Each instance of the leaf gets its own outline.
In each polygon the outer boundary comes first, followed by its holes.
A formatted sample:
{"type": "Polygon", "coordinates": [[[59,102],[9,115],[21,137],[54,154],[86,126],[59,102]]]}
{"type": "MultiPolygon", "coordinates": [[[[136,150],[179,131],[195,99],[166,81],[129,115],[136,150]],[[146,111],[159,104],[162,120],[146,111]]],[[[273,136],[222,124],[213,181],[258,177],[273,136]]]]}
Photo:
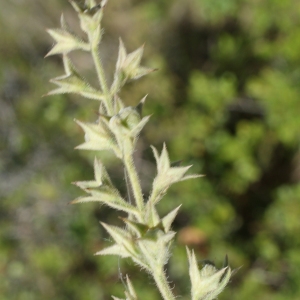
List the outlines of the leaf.
{"type": "Polygon", "coordinates": [[[170,230],[171,225],[175,218],[177,214],[179,209],[180,209],[181,205],[179,205],[179,206],[166,215],[163,219],[162,217],[162,222],[164,229],[166,233],[170,230]]]}
{"type": "Polygon", "coordinates": [[[81,197],[76,199],[71,202],[73,204],[77,203],[92,202],[100,202],[109,206],[116,209],[127,212],[130,216],[132,214],[139,218],[140,216],[138,210],[133,206],[124,200],[120,195],[118,191],[113,185],[109,176],[106,170],[101,161],[95,158],[94,161],[94,176],[95,180],[91,181],[80,181],[73,183],[91,195],[85,197],[81,197]]]}
{"type": "Polygon", "coordinates": [[[170,243],[174,238],[176,234],[176,232],[172,231],[168,231],[168,232],[163,234],[159,239],[160,240],[166,244],[170,243]]]}
{"type": "Polygon", "coordinates": [[[145,116],[131,131],[131,136],[135,139],[137,138],[143,128],[149,120],[151,116],[145,116]]]}
{"type": "Polygon", "coordinates": [[[95,8],[89,11],[84,11],[83,13],[79,13],[80,24],[81,28],[84,32],[88,34],[89,38],[89,42],[91,43],[91,47],[97,47],[101,40],[102,34],[100,25],[103,14],[103,10],[102,10],[100,5],[96,6],[93,7],[95,8]]]}
{"type": "Polygon", "coordinates": [[[231,276],[231,270],[229,266],[227,266],[219,270],[212,264],[210,263],[205,264],[203,268],[199,271],[196,258],[194,251],[190,252],[187,247],[187,251],[189,263],[189,271],[192,287],[191,294],[192,292],[192,300],[212,300],[216,298],[222,291],[225,287],[229,281],[231,276]]]}
{"type": "Polygon", "coordinates": [[[122,135],[124,134],[129,135],[131,130],[135,128],[139,123],[141,119],[137,111],[132,107],[125,107],[119,111],[119,113],[112,117],[109,122],[109,126],[111,130],[115,135],[122,135]]]}
{"type": "Polygon", "coordinates": [[[78,50],[89,51],[90,47],[88,43],[86,43],[79,38],[68,31],[64,29],[48,29],[47,31],[56,42],[56,43],[52,49],[47,53],[46,57],[57,54],[66,54],[74,50],[78,50]]]}
{"type": "Polygon", "coordinates": [[[103,249],[102,250],[95,253],[95,255],[116,255],[121,257],[124,258],[130,257],[132,255],[121,245],[115,244],[111,246],[103,249]]]}
{"type": "Polygon", "coordinates": [[[53,90],[48,93],[47,92],[47,96],[51,95],[60,94],[73,93],[78,94],[86,98],[94,100],[103,101],[104,97],[103,94],[98,91],[90,86],[83,78],[81,78],[74,74],[69,74],[71,75],[66,75],[60,76],[50,80],[50,82],[55,84],[59,87],[58,88],[53,90]]]}
{"type": "Polygon", "coordinates": [[[123,154],[130,153],[134,150],[134,146],[138,136],[134,136],[132,132],[141,130],[141,127],[146,123],[147,119],[141,121],[141,117],[136,109],[132,107],[126,107],[120,110],[118,114],[114,115],[109,122],[109,128],[116,138],[118,146],[123,154]]]}
{"type": "Polygon", "coordinates": [[[130,79],[131,79],[138,70],[140,64],[144,49],[144,46],[142,46],[137,49],[129,54],[127,56],[124,61],[122,66],[121,67],[124,71],[124,72],[128,74],[130,79]]]}
{"type": "Polygon", "coordinates": [[[137,112],[138,112],[141,117],[142,115],[142,111],[145,104],[146,99],[148,95],[145,95],[140,101],[136,107],[135,108],[137,112]]]}
{"type": "Polygon", "coordinates": [[[58,86],[58,88],[51,91],[46,95],[62,94],[69,93],[75,93],[87,98],[94,100],[103,101],[105,96],[100,92],[92,87],[90,85],[77,71],[72,62],[66,54],[63,54],[63,62],[65,71],[64,75],[51,79],[50,81],[58,86]]]}
{"type": "Polygon", "coordinates": [[[111,189],[111,193],[115,196],[117,195],[119,198],[119,194],[113,185],[109,176],[103,164],[95,156],[94,163],[94,181],[82,181],[74,182],[74,184],[78,186],[82,189],[90,193],[92,193],[93,189],[97,187],[101,189],[106,188],[111,189]]]}
{"type": "Polygon", "coordinates": [[[156,209],[154,205],[151,201],[148,201],[145,207],[146,209],[145,216],[145,220],[149,226],[155,226],[160,222],[160,218],[156,209]]]}
{"type": "Polygon", "coordinates": [[[137,295],[133,286],[127,274],[126,276],[126,281],[127,285],[125,293],[126,297],[126,299],[131,300],[137,300],[137,295]]]}
{"type": "Polygon", "coordinates": [[[159,173],[163,173],[169,170],[170,168],[170,163],[169,156],[167,150],[166,145],[164,142],[163,147],[160,157],[156,149],[152,146],[151,147],[154,153],[155,158],[156,160],[157,168],[157,172],[159,173]]]}
{"type": "Polygon", "coordinates": [[[116,244],[123,246],[126,250],[132,256],[136,256],[136,251],[134,243],[132,240],[132,237],[129,232],[125,230],[118,227],[106,224],[107,223],[100,222],[103,227],[104,227],[114,240],[115,240],[116,244]]]}
{"type": "Polygon", "coordinates": [[[119,158],[121,155],[117,145],[113,134],[106,124],[100,118],[98,123],[86,123],[76,120],[74,121],[85,131],[85,143],[82,144],[76,147],[76,149],[93,150],[113,150],[119,158]]]}
{"type": "Polygon", "coordinates": [[[146,225],[141,223],[135,222],[126,218],[123,218],[119,217],[128,227],[128,229],[135,233],[136,237],[138,238],[142,237],[149,229],[150,228],[146,225]]]}
{"type": "Polygon", "coordinates": [[[102,192],[95,192],[90,196],[80,197],[70,202],[70,204],[84,203],[91,202],[99,202],[105,204],[110,207],[118,210],[126,212],[126,213],[134,215],[138,218],[140,218],[140,214],[138,210],[133,206],[128,203],[124,200],[116,196],[116,197],[110,194],[102,192]]]}
{"type": "Polygon", "coordinates": [[[118,57],[116,65],[116,69],[114,75],[114,80],[112,84],[111,89],[112,94],[118,93],[121,87],[129,80],[135,80],[140,78],[156,70],[140,66],[141,59],[143,54],[144,46],[140,47],[134,51],[128,54],[124,45],[124,44],[120,38],[118,57]]]}
{"type": "Polygon", "coordinates": [[[152,236],[143,238],[137,240],[137,244],[139,249],[149,265],[151,266],[152,270],[156,268],[154,266],[160,267],[166,264],[168,260],[169,256],[169,248],[170,244],[176,233],[170,231],[166,234],[158,228],[154,228],[151,232],[152,236]]]}
{"type": "Polygon", "coordinates": [[[123,42],[121,38],[119,40],[119,49],[117,61],[116,65],[116,69],[119,70],[121,69],[125,61],[127,56],[127,52],[123,42]]]}
{"type": "Polygon", "coordinates": [[[80,13],[84,11],[85,7],[84,3],[81,2],[81,3],[78,1],[73,0],[69,0],[69,1],[77,13],[80,13]]]}
{"type": "MultiPolygon", "coordinates": [[[[126,276],[125,293],[126,299],[127,300],[136,300],[138,299],[136,293],[132,284],[127,274],[126,276]]],[[[112,296],[114,300],[126,300],[124,299],[122,299],[112,296]]]]}
{"type": "Polygon", "coordinates": [[[156,160],[157,168],[157,175],[154,180],[151,194],[149,200],[151,202],[154,204],[158,203],[164,195],[169,187],[173,184],[177,182],[183,181],[188,179],[201,177],[204,175],[185,175],[185,174],[191,166],[181,167],[171,167],[169,157],[165,143],[160,156],[158,152],[152,145],[153,154],[156,160]]]}
{"type": "Polygon", "coordinates": [[[157,252],[159,249],[157,248],[157,244],[155,241],[146,239],[141,239],[137,240],[137,243],[139,251],[142,255],[144,263],[145,262],[147,262],[147,266],[148,264],[152,270],[157,263],[157,252]]]}
{"type": "Polygon", "coordinates": [[[158,70],[155,68],[139,67],[139,68],[135,70],[135,73],[134,70],[131,74],[131,80],[135,80],[139,79],[144,76],[156,71],[158,70]]]}

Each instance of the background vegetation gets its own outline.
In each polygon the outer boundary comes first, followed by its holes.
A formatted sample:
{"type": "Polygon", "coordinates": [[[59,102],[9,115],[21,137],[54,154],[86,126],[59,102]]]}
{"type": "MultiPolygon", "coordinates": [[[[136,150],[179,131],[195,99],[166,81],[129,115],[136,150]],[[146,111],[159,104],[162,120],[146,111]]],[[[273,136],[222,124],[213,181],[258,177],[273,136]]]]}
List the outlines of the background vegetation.
{"type": "MultiPolygon", "coordinates": [[[[162,212],[183,203],[173,229],[179,230],[173,258],[169,267],[170,277],[175,283],[175,293],[184,295],[189,288],[187,281],[187,263],[184,244],[194,248],[200,260],[210,258],[220,265],[226,252],[233,268],[242,267],[219,299],[287,299],[291,300],[300,298],[300,149],[300,2],[296,0],[225,0],[159,0],[109,0],[104,18],[105,36],[101,51],[108,73],[115,62],[120,35],[130,51],[146,42],[144,66],[159,67],[159,71],[129,86],[123,93],[123,99],[129,103],[136,104],[144,94],[149,93],[145,110],[153,115],[145,130],[136,155],[145,193],[149,193],[150,179],[155,171],[149,144],[159,147],[166,141],[172,159],[192,163],[194,172],[205,173],[206,177],[176,185],[159,207],[162,212]]],[[[56,56],[43,60],[53,41],[45,32],[46,28],[59,26],[59,16],[63,11],[72,28],[78,28],[76,17],[67,1],[9,0],[0,4],[0,171],[0,292],[2,300],[70,300],[109,299],[111,294],[122,296],[122,285],[118,277],[118,268],[123,273],[128,272],[142,299],[159,299],[146,275],[141,275],[131,263],[120,261],[116,258],[96,257],[92,255],[110,242],[97,221],[118,222],[115,214],[94,204],[87,205],[67,206],[69,201],[80,195],[80,190],[69,184],[73,181],[92,178],[92,154],[73,150],[82,140],[82,132],[73,121],[75,117],[86,121],[96,119],[97,103],[85,102],[75,96],[40,97],[54,87],[47,80],[63,73],[61,63],[56,56]]],[[[107,155],[110,173],[121,188],[125,189],[122,167],[107,155]]],[[[93,78],[91,61],[84,55],[77,55],[76,61],[79,68],[85,70],[87,77],[93,78]]]]}

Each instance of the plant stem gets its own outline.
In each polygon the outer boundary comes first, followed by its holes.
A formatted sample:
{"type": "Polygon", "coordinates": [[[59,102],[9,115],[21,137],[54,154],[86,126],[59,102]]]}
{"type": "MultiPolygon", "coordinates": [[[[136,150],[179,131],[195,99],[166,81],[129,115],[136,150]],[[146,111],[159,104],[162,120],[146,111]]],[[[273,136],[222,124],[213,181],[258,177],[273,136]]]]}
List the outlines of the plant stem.
{"type": "Polygon", "coordinates": [[[131,154],[127,155],[125,154],[123,159],[127,172],[130,182],[133,193],[137,207],[141,213],[144,209],[144,201],[141,187],[138,175],[135,167],[134,164],[133,158],[131,154]]]}
{"type": "Polygon", "coordinates": [[[159,268],[159,270],[154,270],[152,274],[158,288],[164,300],[175,300],[175,297],[172,292],[168,283],[164,272],[163,269],[159,268]]]}
{"type": "Polygon", "coordinates": [[[157,201],[158,203],[157,198],[159,195],[157,191],[158,190],[153,190],[151,193],[150,197],[149,197],[148,201],[154,205],[155,204],[154,200],[156,200],[156,203],[157,201]]]}
{"type": "Polygon", "coordinates": [[[113,113],[113,109],[112,105],[111,96],[108,88],[104,71],[100,56],[99,57],[98,49],[98,45],[92,47],[91,52],[95,66],[99,82],[100,86],[105,98],[105,103],[108,113],[112,115],[113,113]]]}

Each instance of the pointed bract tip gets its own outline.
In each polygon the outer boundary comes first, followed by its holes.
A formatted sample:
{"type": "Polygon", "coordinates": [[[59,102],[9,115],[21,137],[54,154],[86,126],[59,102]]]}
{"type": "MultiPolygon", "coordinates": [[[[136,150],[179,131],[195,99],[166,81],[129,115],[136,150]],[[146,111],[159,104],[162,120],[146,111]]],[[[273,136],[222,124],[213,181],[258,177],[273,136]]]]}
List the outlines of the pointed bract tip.
{"type": "Polygon", "coordinates": [[[108,1],[109,0],[102,0],[100,4],[102,9],[103,8],[106,6],[106,5],[108,1]]]}
{"type": "Polygon", "coordinates": [[[146,100],[146,99],[148,96],[148,94],[147,94],[141,99],[140,103],[144,104],[146,100]]]}
{"type": "Polygon", "coordinates": [[[223,268],[228,267],[229,264],[228,260],[228,256],[226,253],[223,264],[223,268]]]}
{"type": "Polygon", "coordinates": [[[138,112],[140,115],[140,116],[142,115],[142,111],[147,97],[148,95],[148,94],[144,96],[140,101],[136,107],[135,107],[138,112]]]}
{"type": "Polygon", "coordinates": [[[51,52],[51,51],[52,50],[48,51],[46,55],[43,57],[46,58],[53,55],[51,52]]]}

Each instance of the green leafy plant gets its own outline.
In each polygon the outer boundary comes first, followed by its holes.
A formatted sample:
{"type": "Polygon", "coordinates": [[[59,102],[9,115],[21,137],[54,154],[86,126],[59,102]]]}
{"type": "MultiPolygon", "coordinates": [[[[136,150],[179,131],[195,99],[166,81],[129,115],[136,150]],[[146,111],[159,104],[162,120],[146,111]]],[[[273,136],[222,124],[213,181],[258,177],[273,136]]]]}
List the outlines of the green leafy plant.
{"type": "MultiPolygon", "coordinates": [[[[74,93],[89,99],[99,101],[99,117],[95,123],[75,121],[85,132],[85,141],[76,149],[91,150],[99,153],[104,150],[109,150],[123,163],[125,170],[125,175],[128,180],[128,189],[133,196],[133,201],[125,200],[119,191],[114,185],[100,159],[96,157],[94,161],[94,181],[79,181],[74,183],[87,194],[71,202],[74,203],[99,202],[127,214],[122,220],[126,226],[123,228],[101,223],[114,241],[113,245],[99,251],[96,255],[116,255],[122,258],[131,258],[137,266],[143,269],[152,276],[163,299],[175,299],[166,276],[165,267],[171,255],[170,249],[176,233],[171,230],[171,225],[177,214],[180,207],[175,208],[162,218],[157,211],[157,206],[172,184],[189,179],[201,177],[201,175],[186,175],[191,166],[182,167],[177,164],[171,164],[166,145],[164,145],[160,154],[156,148],[152,147],[157,167],[157,174],[152,183],[152,190],[148,199],[144,197],[133,156],[138,138],[143,128],[149,120],[150,116],[142,116],[142,110],[146,97],[142,99],[136,107],[126,106],[119,96],[119,92],[127,82],[139,79],[155,70],[141,66],[143,47],[139,48],[131,53],[127,52],[122,40],[120,40],[118,56],[112,84],[108,83],[99,54],[99,47],[103,32],[101,26],[101,21],[106,3],[105,0],[99,3],[93,0],[87,0],[83,3],[73,0],[69,1],[79,16],[81,28],[88,38],[84,41],[71,31],[62,15],[61,22],[61,28],[47,30],[56,43],[47,56],[57,54],[62,55],[65,74],[50,81],[58,86],[47,95],[70,93],[74,93]],[[99,88],[94,87],[81,76],[74,66],[68,54],[76,50],[86,51],[91,54],[99,82],[99,88]]],[[[223,268],[219,270],[210,262],[206,262],[200,271],[195,254],[187,248],[191,286],[191,299],[204,300],[215,299],[224,288],[230,279],[232,272],[226,256],[223,268]]],[[[127,274],[126,275],[126,282],[125,299],[139,299],[127,274]]]]}

